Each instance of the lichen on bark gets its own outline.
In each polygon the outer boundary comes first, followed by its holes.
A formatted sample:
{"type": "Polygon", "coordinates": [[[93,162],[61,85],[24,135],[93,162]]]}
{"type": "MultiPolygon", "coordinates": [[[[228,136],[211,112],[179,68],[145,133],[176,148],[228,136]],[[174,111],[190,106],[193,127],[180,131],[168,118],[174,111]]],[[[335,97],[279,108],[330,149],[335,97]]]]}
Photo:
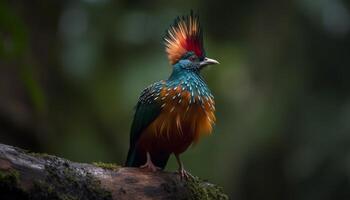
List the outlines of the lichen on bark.
{"type": "Polygon", "coordinates": [[[1,199],[21,199],[40,200],[44,199],[61,200],[89,199],[94,200],[108,200],[112,199],[111,193],[101,188],[100,182],[84,169],[70,166],[69,162],[63,159],[52,156],[45,156],[47,159],[47,163],[45,166],[46,177],[42,179],[34,180],[29,188],[23,188],[20,183],[21,178],[19,173],[16,169],[0,170],[0,183],[1,199]]]}
{"type": "Polygon", "coordinates": [[[111,193],[101,188],[100,182],[89,173],[84,168],[80,168],[74,167],[66,160],[56,157],[50,156],[46,165],[45,164],[45,168],[47,175],[45,180],[36,182],[35,185],[30,193],[37,194],[41,195],[33,199],[55,199],[59,200],[76,199],[81,199],[84,197],[93,200],[107,200],[112,199],[111,193]]]}

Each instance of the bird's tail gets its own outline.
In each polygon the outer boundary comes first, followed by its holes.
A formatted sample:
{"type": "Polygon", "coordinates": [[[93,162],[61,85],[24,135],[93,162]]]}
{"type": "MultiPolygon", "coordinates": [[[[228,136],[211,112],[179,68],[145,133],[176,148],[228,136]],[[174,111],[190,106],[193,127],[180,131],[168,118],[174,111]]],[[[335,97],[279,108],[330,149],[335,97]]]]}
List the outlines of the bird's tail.
{"type": "Polygon", "coordinates": [[[127,159],[125,163],[125,166],[128,167],[138,167],[142,165],[142,160],[143,162],[144,158],[142,158],[141,154],[137,154],[135,148],[130,148],[128,152],[127,159]]]}
{"type": "MultiPolygon", "coordinates": [[[[128,152],[127,159],[125,163],[125,166],[128,167],[139,167],[144,164],[146,163],[147,159],[146,152],[138,150],[137,148],[130,148],[128,152]]],[[[164,169],[170,156],[170,154],[169,153],[161,152],[157,152],[155,153],[151,152],[151,157],[153,164],[162,169],[164,169]]]]}

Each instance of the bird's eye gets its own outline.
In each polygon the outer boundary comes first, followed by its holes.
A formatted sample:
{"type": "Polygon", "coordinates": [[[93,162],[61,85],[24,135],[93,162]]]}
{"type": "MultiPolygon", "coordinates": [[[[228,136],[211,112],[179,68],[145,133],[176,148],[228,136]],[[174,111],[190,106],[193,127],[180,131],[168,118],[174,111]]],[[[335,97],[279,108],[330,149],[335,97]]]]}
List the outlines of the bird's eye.
{"type": "Polygon", "coordinates": [[[192,56],[190,56],[189,59],[191,61],[195,61],[197,57],[194,55],[192,56]]]}

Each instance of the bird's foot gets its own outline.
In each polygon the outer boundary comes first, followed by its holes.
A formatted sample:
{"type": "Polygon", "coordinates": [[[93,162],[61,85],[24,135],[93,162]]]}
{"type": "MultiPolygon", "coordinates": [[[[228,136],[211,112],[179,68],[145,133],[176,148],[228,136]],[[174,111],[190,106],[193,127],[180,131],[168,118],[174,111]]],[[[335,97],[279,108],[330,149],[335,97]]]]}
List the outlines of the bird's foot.
{"type": "Polygon", "coordinates": [[[154,165],[151,161],[147,161],[144,165],[140,166],[141,169],[144,169],[148,171],[155,172],[160,170],[162,169],[154,165]]]}
{"type": "Polygon", "coordinates": [[[182,168],[183,169],[179,169],[178,172],[180,176],[181,179],[187,180],[191,178],[192,179],[195,177],[192,175],[184,169],[182,168]]]}

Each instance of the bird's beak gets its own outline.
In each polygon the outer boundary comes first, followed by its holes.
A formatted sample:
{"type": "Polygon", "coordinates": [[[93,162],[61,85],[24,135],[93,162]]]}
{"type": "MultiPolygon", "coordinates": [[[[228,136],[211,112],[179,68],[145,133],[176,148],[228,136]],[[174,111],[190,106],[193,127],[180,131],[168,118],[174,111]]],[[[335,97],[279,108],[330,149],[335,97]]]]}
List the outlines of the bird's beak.
{"type": "Polygon", "coordinates": [[[203,61],[200,62],[200,66],[202,67],[207,65],[218,64],[219,64],[219,62],[213,59],[205,57],[203,61]]]}

